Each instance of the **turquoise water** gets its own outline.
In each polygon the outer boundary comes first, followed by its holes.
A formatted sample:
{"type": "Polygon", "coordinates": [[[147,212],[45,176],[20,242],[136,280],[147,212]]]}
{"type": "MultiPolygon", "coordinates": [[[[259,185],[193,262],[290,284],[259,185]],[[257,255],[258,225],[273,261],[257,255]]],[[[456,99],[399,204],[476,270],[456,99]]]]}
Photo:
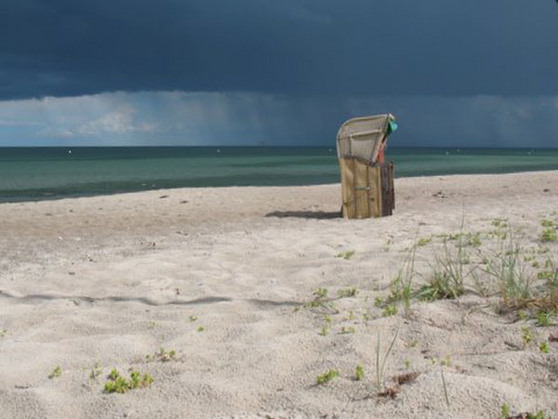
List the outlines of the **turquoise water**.
{"type": "MultiPolygon", "coordinates": [[[[178,187],[237,186],[255,185],[260,186],[306,185],[335,183],[339,181],[339,171],[335,148],[254,147],[100,147],[54,148],[0,148],[0,202],[59,198],[71,196],[82,196],[178,187]]],[[[389,148],[386,158],[395,162],[397,177],[466,173],[498,173],[543,170],[558,170],[558,150],[490,149],[389,148]]]]}

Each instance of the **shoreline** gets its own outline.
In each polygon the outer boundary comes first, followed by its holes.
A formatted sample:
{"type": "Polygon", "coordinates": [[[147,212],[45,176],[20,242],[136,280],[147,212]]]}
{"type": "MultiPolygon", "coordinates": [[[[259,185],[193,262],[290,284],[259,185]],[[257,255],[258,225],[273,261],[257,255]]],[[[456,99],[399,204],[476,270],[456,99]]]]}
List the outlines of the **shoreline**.
{"type": "MultiPolygon", "coordinates": [[[[138,190],[124,191],[109,193],[85,194],[72,194],[60,196],[53,196],[53,195],[42,197],[26,197],[12,200],[5,198],[0,198],[0,205],[5,204],[14,204],[19,203],[53,201],[100,197],[151,192],[158,192],[171,191],[183,189],[207,189],[246,188],[289,188],[306,187],[323,186],[340,185],[337,181],[336,183],[323,183],[296,185],[237,185],[215,186],[180,186],[168,188],[158,188],[143,190],[138,190]]],[[[467,173],[445,174],[433,174],[396,177],[398,179],[430,178],[437,177],[470,176],[485,176],[512,175],[526,173],[547,173],[558,172],[558,169],[551,169],[549,170],[530,170],[496,173],[467,173]]]]}
{"type": "Polygon", "coordinates": [[[440,256],[458,242],[453,237],[469,239],[465,249],[471,260],[464,268],[482,266],[482,258],[495,258],[498,247],[508,243],[501,235],[512,230],[522,253],[520,261],[536,278],[548,259],[558,265],[558,241],[542,241],[544,230],[558,227],[558,170],[502,174],[453,175],[395,178],[395,215],[377,219],[345,220],[338,216],[342,195],[339,184],[284,187],[179,188],[67,199],[0,204],[1,235],[0,240],[0,340],[0,409],[9,417],[267,417],[426,417],[497,417],[505,403],[514,413],[544,411],[549,418],[557,411],[558,371],[558,344],[548,337],[558,335],[557,318],[542,328],[534,317],[518,318],[516,312],[500,313],[495,309],[502,302],[496,291],[482,296],[472,275],[466,278],[466,292],[458,298],[423,301],[413,297],[407,314],[403,301],[388,302],[395,289],[393,280],[405,270],[413,247],[414,289],[424,286],[440,256]],[[130,368],[155,379],[148,387],[111,395],[102,391],[112,368],[129,375],[130,368]],[[394,390],[394,398],[376,396],[376,350],[379,337],[381,358],[386,359],[381,388],[394,390]],[[320,386],[316,378],[332,369],[340,375],[320,386]],[[394,388],[393,379],[410,373],[417,376],[394,388]],[[364,380],[355,379],[356,365],[363,367],[364,380]],[[317,300],[318,289],[327,291],[328,300],[317,300]],[[547,341],[548,354],[538,348],[547,341]],[[525,344],[525,327],[532,339],[525,344]],[[59,366],[61,375],[49,378],[59,366]],[[397,332],[392,351],[387,348],[397,332]]]}

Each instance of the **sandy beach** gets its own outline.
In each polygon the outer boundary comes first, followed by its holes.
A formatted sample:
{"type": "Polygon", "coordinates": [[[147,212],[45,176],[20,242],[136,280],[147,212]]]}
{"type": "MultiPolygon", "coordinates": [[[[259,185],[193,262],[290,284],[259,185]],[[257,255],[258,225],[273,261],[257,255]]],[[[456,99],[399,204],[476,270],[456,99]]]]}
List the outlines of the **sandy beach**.
{"type": "Polygon", "coordinates": [[[440,176],[397,179],[395,215],[378,219],[346,220],[339,217],[341,186],[190,188],[49,201],[0,204],[0,417],[11,418],[499,418],[507,407],[510,416],[543,411],[547,417],[558,417],[558,317],[551,315],[545,325],[538,316],[546,275],[558,266],[558,241],[552,239],[558,228],[558,171],[513,174],[440,176]],[[518,309],[502,309],[503,298],[497,277],[489,273],[510,241],[518,249],[517,270],[529,280],[534,302],[518,309]],[[419,299],[418,292],[457,250],[467,256],[463,263],[464,293],[456,298],[419,299]],[[131,382],[130,371],[140,371],[140,385],[121,394],[104,391],[113,368],[131,382]],[[408,305],[398,292],[400,283],[409,280],[413,291],[408,305]]]}

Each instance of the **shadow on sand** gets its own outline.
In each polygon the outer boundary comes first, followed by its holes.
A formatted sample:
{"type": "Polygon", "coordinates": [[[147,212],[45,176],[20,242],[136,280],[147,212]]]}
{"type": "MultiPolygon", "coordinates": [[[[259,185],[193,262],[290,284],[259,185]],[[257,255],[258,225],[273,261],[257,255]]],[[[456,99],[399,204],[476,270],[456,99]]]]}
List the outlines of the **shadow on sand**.
{"type": "Polygon", "coordinates": [[[340,211],[331,212],[319,211],[276,211],[266,214],[266,217],[289,218],[287,217],[314,219],[330,219],[341,218],[342,216],[340,211]]]}
{"type": "Polygon", "coordinates": [[[0,290],[0,297],[8,298],[23,303],[32,303],[42,301],[47,301],[68,300],[74,302],[76,305],[80,303],[119,302],[134,302],[154,306],[179,305],[195,305],[239,301],[244,301],[262,308],[268,307],[287,306],[297,306],[302,303],[293,301],[280,301],[257,299],[235,299],[228,297],[221,297],[217,296],[201,298],[190,300],[183,300],[179,299],[163,302],[156,301],[148,298],[142,297],[109,296],[105,297],[71,296],[44,294],[35,294],[19,296],[0,290]]]}

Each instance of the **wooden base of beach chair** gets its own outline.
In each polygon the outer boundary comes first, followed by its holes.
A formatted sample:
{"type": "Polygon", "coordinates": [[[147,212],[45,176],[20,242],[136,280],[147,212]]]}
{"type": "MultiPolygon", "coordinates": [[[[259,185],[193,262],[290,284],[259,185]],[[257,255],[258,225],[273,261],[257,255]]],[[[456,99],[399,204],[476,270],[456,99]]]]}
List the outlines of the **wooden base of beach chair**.
{"type": "Polygon", "coordinates": [[[341,175],[342,193],[342,207],[343,217],[347,219],[357,219],[386,216],[391,215],[395,207],[394,186],[394,164],[391,162],[387,163],[370,165],[369,163],[359,159],[351,157],[345,157],[339,159],[341,175]]]}

